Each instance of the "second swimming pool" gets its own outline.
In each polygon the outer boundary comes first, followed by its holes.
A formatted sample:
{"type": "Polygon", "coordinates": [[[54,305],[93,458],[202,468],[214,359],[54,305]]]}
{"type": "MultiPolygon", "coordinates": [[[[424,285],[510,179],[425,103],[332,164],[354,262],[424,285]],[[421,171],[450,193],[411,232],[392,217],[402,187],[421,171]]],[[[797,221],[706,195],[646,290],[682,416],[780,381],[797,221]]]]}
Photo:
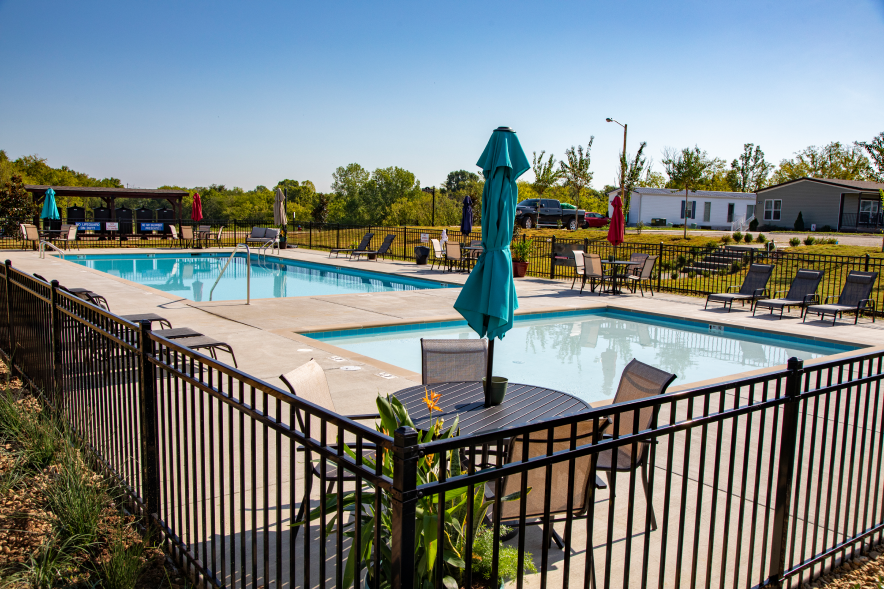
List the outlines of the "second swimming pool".
{"type": "MultiPolygon", "coordinates": [[[[731,375],[749,370],[785,364],[789,357],[808,359],[856,349],[856,346],[728,328],[675,319],[666,319],[642,313],[609,310],[569,312],[517,317],[514,328],[495,344],[494,375],[507,377],[512,382],[540,385],[574,394],[588,402],[614,397],[621,372],[633,358],[677,375],[676,385],[731,375]]],[[[476,334],[463,321],[412,325],[304,334],[344,349],[419,373],[421,369],[420,338],[477,338],[476,334]]]]}

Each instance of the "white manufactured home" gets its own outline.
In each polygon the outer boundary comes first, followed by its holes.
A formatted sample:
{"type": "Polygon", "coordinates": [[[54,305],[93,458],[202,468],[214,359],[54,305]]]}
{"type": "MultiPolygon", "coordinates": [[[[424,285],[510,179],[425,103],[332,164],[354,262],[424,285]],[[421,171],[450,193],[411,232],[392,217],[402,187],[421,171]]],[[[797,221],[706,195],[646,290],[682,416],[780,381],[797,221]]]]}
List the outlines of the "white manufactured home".
{"type": "MultiPolygon", "coordinates": [[[[723,192],[717,191],[689,191],[686,203],[684,190],[638,187],[631,192],[629,209],[626,220],[627,225],[634,226],[640,221],[646,226],[671,224],[680,225],[686,222],[699,228],[721,229],[730,230],[738,224],[748,224],[755,216],[756,197],[754,193],[723,192]]],[[[621,190],[617,189],[608,193],[609,207],[609,216],[614,210],[609,204],[621,190]]]]}

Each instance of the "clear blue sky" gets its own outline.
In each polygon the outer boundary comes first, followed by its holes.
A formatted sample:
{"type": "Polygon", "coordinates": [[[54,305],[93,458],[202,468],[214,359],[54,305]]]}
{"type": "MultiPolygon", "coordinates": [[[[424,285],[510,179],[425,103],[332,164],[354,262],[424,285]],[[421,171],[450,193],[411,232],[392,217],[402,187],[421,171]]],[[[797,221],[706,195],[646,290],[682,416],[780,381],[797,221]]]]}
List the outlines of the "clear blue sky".
{"type": "Polygon", "coordinates": [[[884,129],[884,0],[797,1],[439,2],[62,2],[0,0],[0,147],[13,157],[34,153],[96,177],[115,176],[134,186],[222,184],[250,188],[288,178],[313,181],[321,191],[328,189],[335,167],[356,161],[369,170],[394,165],[414,171],[424,186],[441,183],[451,169],[472,169],[493,128],[503,124],[515,128],[527,153],[544,150],[561,158],[565,149],[596,136],[592,151],[593,187],[615,182],[622,129],[603,121],[607,115],[629,124],[629,153],[644,139],[661,172],[661,149],[696,145],[730,162],[747,142],[759,143],[773,163],[811,144],[868,140],[884,129]]]}

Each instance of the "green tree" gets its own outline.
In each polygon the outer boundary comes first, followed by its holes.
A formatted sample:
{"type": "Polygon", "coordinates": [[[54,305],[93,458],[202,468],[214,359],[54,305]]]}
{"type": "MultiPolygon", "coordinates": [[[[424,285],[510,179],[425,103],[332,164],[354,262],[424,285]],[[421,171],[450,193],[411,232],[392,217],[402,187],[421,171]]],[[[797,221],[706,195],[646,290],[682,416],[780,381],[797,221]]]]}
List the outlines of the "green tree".
{"type": "Polygon", "coordinates": [[[340,200],[340,208],[350,223],[360,223],[365,222],[365,214],[362,201],[362,190],[370,178],[370,174],[358,164],[352,163],[346,166],[338,167],[333,174],[332,190],[334,191],[336,200],[340,200]]]}
{"type": "Polygon", "coordinates": [[[532,168],[535,176],[535,180],[532,185],[534,190],[538,196],[542,196],[545,191],[552,186],[557,185],[563,176],[562,168],[557,168],[555,159],[552,153],[546,162],[543,161],[545,151],[541,151],[540,156],[533,152],[532,168]]]}
{"type": "Polygon", "coordinates": [[[634,158],[627,162],[628,156],[621,153],[621,169],[624,165],[626,169],[625,181],[622,193],[623,197],[623,208],[624,216],[628,215],[631,199],[631,193],[640,181],[642,175],[648,167],[647,157],[642,156],[647,143],[642,141],[639,148],[634,158]]]}
{"type": "Polygon", "coordinates": [[[755,192],[765,187],[768,177],[773,166],[765,160],[764,154],[760,147],[750,143],[746,143],[742,154],[731,162],[731,169],[728,175],[728,179],[733,191],[751,193],[755,192]]]}
{"type": "Polygon", "coordinates": [[[884,132],[880,132],[870,143],[862,142],[857,142],[857,145],[861,147],[867,152],[873,163],[875,168],[875,179],[880,182],[884,182],[884,132]]]}
{"type": "MultiPolygon", "coordinates": [[[[584,188],[589,188],[593,175],[589,170],[591,161],[590,153],[594,137],[592,135],[585,149],[581,145],[567,149],[565,153],[565,160],[559,162],[561,172],[567,186],[575,199],[575,205],[580,209],[580,196],[584,188]]],[[[574,214],[575,228],[579,228],[578,213],[576,209],[574,214]]]]}
{"type": "Polygon", "coordinates": [[[413,173],[393,165],[392,167],[375,169],[369,181],[364,184],[361,191],[362,195],[363,209],[366,222],[370,224],[378,224],[384,222],[390,215],[394,203],[398,201],[405,201],[402,205],[417,200],[421,197],[420,183],[413,173]]]}
{"type": "Polygon", "coordinates": [[[462,192],[472,183],[477,183],[480,179],[478,174],[466,171],[467,170],[458,170],[449,173],[442,187],[446,192],[462,192]]]}
{"type": "Polygon", "coordinates": [[[318,193],[311,215],[314,222],[321,223],[327,222],[329,210],[329,196],[323,193],[318,193]]]}
{"type": "Polygon", "coordinates": [[[650,161],[643,177],[638,182],[635,186],[657,188],[664,188],[666,185],[666,177],[661,173],[653,171],[650,161]]]}
{"type": "Polygon", "coordinates": [[[39,211],[38,207],[34,204],[32,195],[25,190],[22,178],[18,174],[12,175],[4,188],[0,189],[0,234],[8,236],[20,234],[19,224],[30,222],[39,211]]]}
{"type": "Polygon", "coordinates": [[[668,148],[664,151],[663,163],[669,179],[666,187],[678,189],[684,188],[685,192],[684,203],[685,216],[684,229],[684,237],[686,238],[688,219],[688,209],[687,202],[689,190],[696,190],[699,184],[710,165],[706,152],[702,151],[696,146],[692,149],[688,147],[678,151],[668,148]]]}
{"type": "Polygon", "coordinates": [[[772,179],[775,184],[805,177],[850,180],[873,180],[876,174],[860,145],[845,146],[838,142],[833,142],[823,147],[819,148],[811,146],[795,154],[795,158],[782,160],[772,179]]]}

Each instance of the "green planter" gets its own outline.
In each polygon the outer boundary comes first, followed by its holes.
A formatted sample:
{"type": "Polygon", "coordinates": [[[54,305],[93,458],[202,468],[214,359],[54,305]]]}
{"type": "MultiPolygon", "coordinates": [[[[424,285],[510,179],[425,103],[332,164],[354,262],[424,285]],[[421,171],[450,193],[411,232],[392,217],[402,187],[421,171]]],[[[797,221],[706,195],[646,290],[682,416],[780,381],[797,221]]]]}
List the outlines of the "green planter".
{"type": "Polygon", "coordinates": [[[485,389],[485,406],[488,407],[500,405],[503,401],[505,396],[508,384],[508,379],[504,377],[496,377],[492,376],[492,380],[490,388],[485,386],[487,377],[482,378],[483,386],[485,389]]]}

